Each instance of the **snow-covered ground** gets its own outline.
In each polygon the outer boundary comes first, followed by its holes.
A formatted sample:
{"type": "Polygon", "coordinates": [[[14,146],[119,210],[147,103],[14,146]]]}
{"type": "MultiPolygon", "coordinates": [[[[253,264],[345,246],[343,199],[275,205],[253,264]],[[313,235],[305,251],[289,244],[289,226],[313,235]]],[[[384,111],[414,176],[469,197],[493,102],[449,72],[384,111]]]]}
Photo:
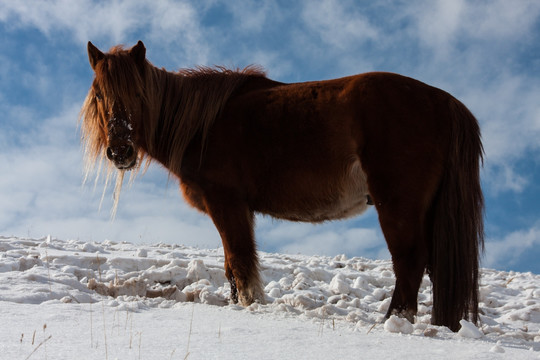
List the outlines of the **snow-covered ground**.
{"type": "Polygon", "coordinates": [[[459,333],[430,325],[431,296],[429,279],[425,276],[419,295],[419,312],[415,325],[394,317],[385,322],[383,318],[391,297],[394,279],[390,262],[340,256],[328,257],[260,253],[262,277],[266,286],[267,305],[255,304],[247,308],[228,304],[230,288],[223,273],[223,249],[201,249],[167,245],[139,245],[106,241],[99,243],[72,240],[0,238],[0,359],[279,359],[540,359],[540,275],[483,269],[481,281],[481,324],[477,327],[465,321],[459,333]]]}

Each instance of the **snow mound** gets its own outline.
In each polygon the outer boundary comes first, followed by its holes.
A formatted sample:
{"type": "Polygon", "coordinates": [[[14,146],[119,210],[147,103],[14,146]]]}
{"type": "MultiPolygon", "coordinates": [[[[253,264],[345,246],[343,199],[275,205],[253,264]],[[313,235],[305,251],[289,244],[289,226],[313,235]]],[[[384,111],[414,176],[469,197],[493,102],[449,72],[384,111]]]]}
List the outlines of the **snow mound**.
{"type": "Polygon", "coordinates": [[[503,347],[502,348],[501,343],[499,340],[496,345],[493,346],[490,350],[490,352],[497,353],[505,353],[505,351],[503,347]]]}
{"type": "Polygon", "coordinates": [[[414,329],[412,324],[405,318],[401,318],[395,315],[393,315],[385,321],[384,328],[387,332],[395,333],[412,334],[414,329]]]}
{"type": "Polygon", "coordinates": [[[468,321],[464,320],[460,320],[460,323],[461,327],[457,334],[461,336],[462,337],[467,338],[478,339],[484,336],[484,334],[472,323],[468,321]]]}

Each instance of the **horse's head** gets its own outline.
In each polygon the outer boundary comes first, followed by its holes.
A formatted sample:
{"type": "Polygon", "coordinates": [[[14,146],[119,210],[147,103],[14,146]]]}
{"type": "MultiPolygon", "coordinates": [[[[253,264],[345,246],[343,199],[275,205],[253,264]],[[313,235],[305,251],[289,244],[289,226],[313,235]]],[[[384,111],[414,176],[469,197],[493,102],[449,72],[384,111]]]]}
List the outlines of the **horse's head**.
{"type": "Polygon", "coordinates": [[[83,109],[83,131],[87,144],[87,150],[94,159],[106,156],[119,170],[129,170],[137,166],[137,161],[139,157],[139,134],[141,123],[144,90],[143,77],[145,58],[145,47],[140,40],[133,48],[126,50],[120,47],[115,47],[108,53],[103,53],[89,41],[88,46],[89,63],[96,74],[83,109]]]}

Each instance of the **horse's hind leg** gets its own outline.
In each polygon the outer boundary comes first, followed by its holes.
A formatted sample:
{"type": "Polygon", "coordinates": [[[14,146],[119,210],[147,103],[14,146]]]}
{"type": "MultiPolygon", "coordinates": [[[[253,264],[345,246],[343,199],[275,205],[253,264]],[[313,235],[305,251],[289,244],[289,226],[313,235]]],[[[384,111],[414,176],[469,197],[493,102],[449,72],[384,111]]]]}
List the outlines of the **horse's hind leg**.
{"type": "Polygon", "coordinates": [[[425,241],[422,223],[422,215],[413,206],[393,207],[387,210],[384,205],[379,205],[379,218],[392,258],[396,281],[395,288],[386,317],[397,315],[408,319],[412,323],[417,312],[417,301],[419,288],[428,260],[428,248],[425,241]]]}
{"type": "Polygon", "coordinates": [[[215,197],[206,197],[206,208],[221,236],[225,255],[225,269],[226,275],[231,285],[231,301],[235,303],[239,301],[242,305],[247,306],[256,301],[264,303],[264,293],[259,275],[258,262],[253,230],[254,224],[254,216],[246,204],[239,201],[233,196],[228,196],[225,190],[215,197]]]}

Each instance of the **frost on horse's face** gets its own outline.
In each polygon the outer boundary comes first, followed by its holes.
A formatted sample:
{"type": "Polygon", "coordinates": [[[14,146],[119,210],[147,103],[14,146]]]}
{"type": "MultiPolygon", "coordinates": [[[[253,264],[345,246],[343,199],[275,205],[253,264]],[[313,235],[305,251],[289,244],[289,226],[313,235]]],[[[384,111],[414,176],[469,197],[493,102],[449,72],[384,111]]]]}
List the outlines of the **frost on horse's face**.
{"type": "Polygon", "coordinates": [[[137,159],[137,153],[134,141],[134,134],[131,114],[126,111],[128,110],[119,103],[115,103],[113,110],[107,124],[107,133],[108,145],[106,151],[106,155],[109,160],[113,162],[116,167],[121,170],[130,170],[136,165],[137,159]]]}

